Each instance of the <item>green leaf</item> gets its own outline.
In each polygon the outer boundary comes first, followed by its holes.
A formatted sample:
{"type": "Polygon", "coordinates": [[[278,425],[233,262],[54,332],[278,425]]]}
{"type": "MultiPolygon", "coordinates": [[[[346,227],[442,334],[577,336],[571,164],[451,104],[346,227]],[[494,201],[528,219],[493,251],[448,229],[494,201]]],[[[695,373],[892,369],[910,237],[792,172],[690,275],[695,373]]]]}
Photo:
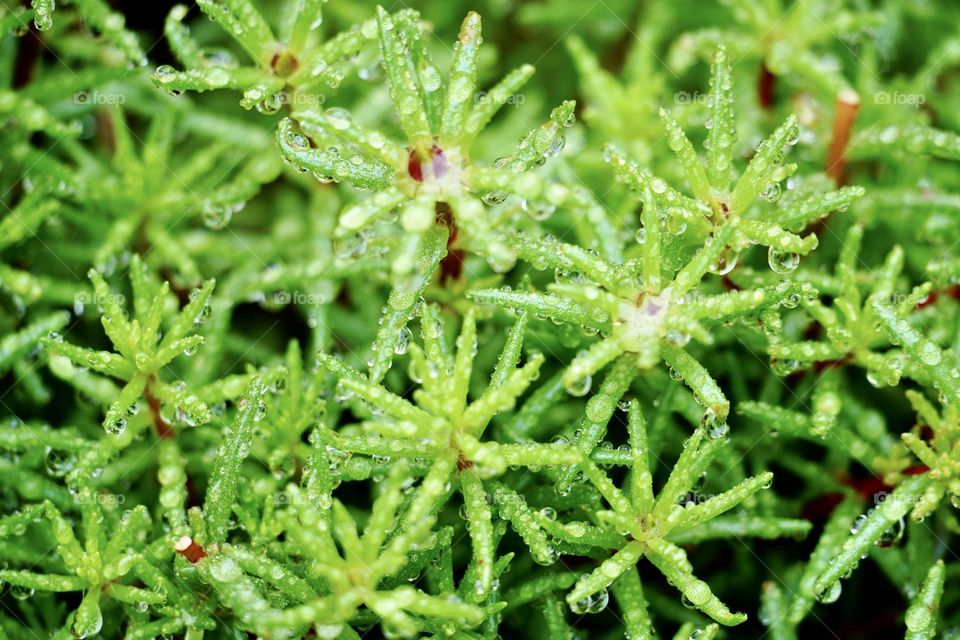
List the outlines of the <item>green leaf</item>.
{"type": "Polygon", "coordinates": [[[648,543],[647,556],[667,578],[686,598],[693,606],[719,623],[728,626],[734,626],[747,620],[747,615],[742,613],[734,613],[714,595],[707,584],[694,576],[685,552],[680,548],[664,540],[654,539],[648,543]]]}
{"type": "MultiPolygon", "coordinates": [[[[265,410],[263,404],[265,386],[259,378],[254,378],[250,383],[246,396],[240,404],[235,419],[225,433],[211,472],[211,478],[203,505],[204,518],[209,542],[217,544],[226,540],[229,522],[237,495],[237,487],[242,463],[247,456],[253,439],[254,424],[261,419],[265,410]]],[[[223,559],[215,562],[222,563],[223,559]]]]}
{"type": "MultiPolygon", "coordinates": [[[[708,100],[710,124],[706,147],[707,161],[707,174],[710,184],[721,192],[725,192],[729,187],[735,137],[735,123],[734,119],[731,68],[727,60],[726,50],[721,46],[714,54],[711,68],[710,89],[708,100]]],[[[706,201],[712,201],[712,197],[706,201]]]]}
{"type": "Polygon", "coordinates": [[[937,611],[940,606],[940,600],[943,593],[946,570],[943,560],[938,560],[929,570],[922,586],[905,614],[905,623],[908,631],[904,637],[908,640],[932,640],[935,636],[937,625],[937,611]]]}

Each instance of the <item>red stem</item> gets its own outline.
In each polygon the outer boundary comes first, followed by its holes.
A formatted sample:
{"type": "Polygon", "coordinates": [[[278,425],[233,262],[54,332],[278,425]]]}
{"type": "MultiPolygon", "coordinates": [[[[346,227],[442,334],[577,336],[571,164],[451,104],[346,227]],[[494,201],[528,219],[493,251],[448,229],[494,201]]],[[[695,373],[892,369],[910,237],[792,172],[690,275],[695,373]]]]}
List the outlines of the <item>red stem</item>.
{"type": "Polygon", "coordinates": [[[838,186],[843,183],[845,171],[845,153],[860,105],[860,98],[853,90],[847,89],[840,92],[836,99],[832,138],[829,147],[825,170],[838,186]]]}
{"type": "Polygon", "coordinates": [[[771,109],[774,103],[776,79],[776,77],[768,68],[765,63],[761,62],[758,75],[757,96],[759,105],[765,110],[771,109]]]}

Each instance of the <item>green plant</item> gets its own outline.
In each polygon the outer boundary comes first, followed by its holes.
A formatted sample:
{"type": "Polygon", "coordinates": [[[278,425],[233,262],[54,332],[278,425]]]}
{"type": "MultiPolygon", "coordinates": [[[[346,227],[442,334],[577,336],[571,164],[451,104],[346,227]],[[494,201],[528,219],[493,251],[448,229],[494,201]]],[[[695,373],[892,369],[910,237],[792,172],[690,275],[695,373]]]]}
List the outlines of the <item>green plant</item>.
{"type": "Polygon", "coordinates": [[[75,1],[0,8],[0,255],[0,638],[545,638],[960,638],[955,542],[960,532],[960,447],[958,126],[956,7],[944,2],[696,2],[528,3],[512,17],[496,0],[392,11],[364,2],[217,0],[174,6],[158,24],[144,24],[128,2],[75,1]]]}

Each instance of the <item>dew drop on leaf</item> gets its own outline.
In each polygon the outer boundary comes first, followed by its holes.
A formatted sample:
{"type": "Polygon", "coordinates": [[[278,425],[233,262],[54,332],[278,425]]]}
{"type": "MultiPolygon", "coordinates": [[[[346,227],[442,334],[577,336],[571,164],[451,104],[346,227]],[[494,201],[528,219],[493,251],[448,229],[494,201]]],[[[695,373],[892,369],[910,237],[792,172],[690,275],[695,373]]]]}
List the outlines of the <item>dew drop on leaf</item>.
{"type": "Polygon", "coordinates": [[[708,266],[708,270],[713,274],[722,276],[730,273],[736,266],[738,259],[738,253],[728,251],[730,250],[725,250],[716,260],[708,266]]]}
{"type": "Polygon", "coordinates": [[[35,589],[19,585],[11,585],[10,589],[10,593],[15,599],[23,601],[32,597],[35,593],[35,589]]]}
{"type": "Polygon", "coordinates": [[[339,107],[334,107],[326,110],[325,114],[326,118],[332,127],[338,130],[345,130],[351,127],[352,123],[352,116],[347,110],[339,107]]]}
{"type": "Polygon", "coordinates": [[[800,366],[800,362],[797,360],[788,358],[784,359],[777,358],[770,361],[770,366],[775,375],[782,377],[788,376],[798,370],[800,366]]]}
{"type": "Polygon", "coordinates": [[[506,191],[498,190],[490,191],[481,196],[481,200],[486,204],[492,206],[498,205],[504,202],[508,195],[506,191]]]}
{"type": "Polygon", "coordinates": [[[571,381],[565,384],[565,388],[568,394],[577,397],[585,396],[590,390],[592,383],[592,376],[588,375],[577,380],[571,381]]]}
{"type": "Polygon", "coordinates": [[[397,355],[402,355],[406,353],[408,348],[410,333],[409,329],[404,327],[399,330],[394,348],[394,353],[397,355]]]}
{"type": "Polygon", "coordinates": [[[775,202],[780,199],[781,191],[781,187],[779,183],[775,182],[771,182],[761,191],[760,197],[767,202],[775,202]]]}
{"type": "Polygon", "coordinates": [[[49,475],[56,477],[62,477],[72,470],[76,464],[78,458],[71,451],[49,447],[46,449],[45,462],[45,467],[49,475]]]}
{"type": "Polygon", "coordinates": [[[799,266],[800,258],[798,253],[782,251],[772,246],[768,250],[768,263],[772,271],[778,274],[783,275],[791,273],[799,266]]]}
{"type": "Polygon", "coordinates": [[[170,65],[161,65],[153,72],[153,79],[160,84],[167,84],[173,81],[177,74],[176,70],[170,65]]]}
{"type": "Polygon", "coordinates": [[[700,425],[701,431],[708,437],[712,439],[716,439],[724,437],[729,431],[729,426],[727,422],[719,417],[713,408],[708,407],[701,418],[700,425]]]}
{"type": "Polygon", "coordinates": [[[818,602],[825,604],[829,604],[838,601],[842,591],[842,586],[839,581],[835,581],[823,590],[816,593],[815,597],[818,602]]]}
{"type": "Polygon", "coordinates": [[[905,527],[903,518],[901,518],[895,522],[881,534],[880,538],[875,541],[877,547],[886,548],[894,546],[902,539],[905,527]]]}

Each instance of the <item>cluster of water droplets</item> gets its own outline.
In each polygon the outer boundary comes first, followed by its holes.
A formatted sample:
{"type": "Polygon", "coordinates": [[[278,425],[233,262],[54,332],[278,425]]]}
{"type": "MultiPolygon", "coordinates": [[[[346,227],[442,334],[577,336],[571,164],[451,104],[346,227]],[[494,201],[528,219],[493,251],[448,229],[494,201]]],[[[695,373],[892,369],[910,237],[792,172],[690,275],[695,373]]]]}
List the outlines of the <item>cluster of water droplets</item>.
{"type": "Polygon", "coordinates": [[[569,605],[571,612],[577,615],[592,614],[600,613],[608,606],[609,600],[609,595],[608,590],[604,589],[581,599],[569,605]]]}

